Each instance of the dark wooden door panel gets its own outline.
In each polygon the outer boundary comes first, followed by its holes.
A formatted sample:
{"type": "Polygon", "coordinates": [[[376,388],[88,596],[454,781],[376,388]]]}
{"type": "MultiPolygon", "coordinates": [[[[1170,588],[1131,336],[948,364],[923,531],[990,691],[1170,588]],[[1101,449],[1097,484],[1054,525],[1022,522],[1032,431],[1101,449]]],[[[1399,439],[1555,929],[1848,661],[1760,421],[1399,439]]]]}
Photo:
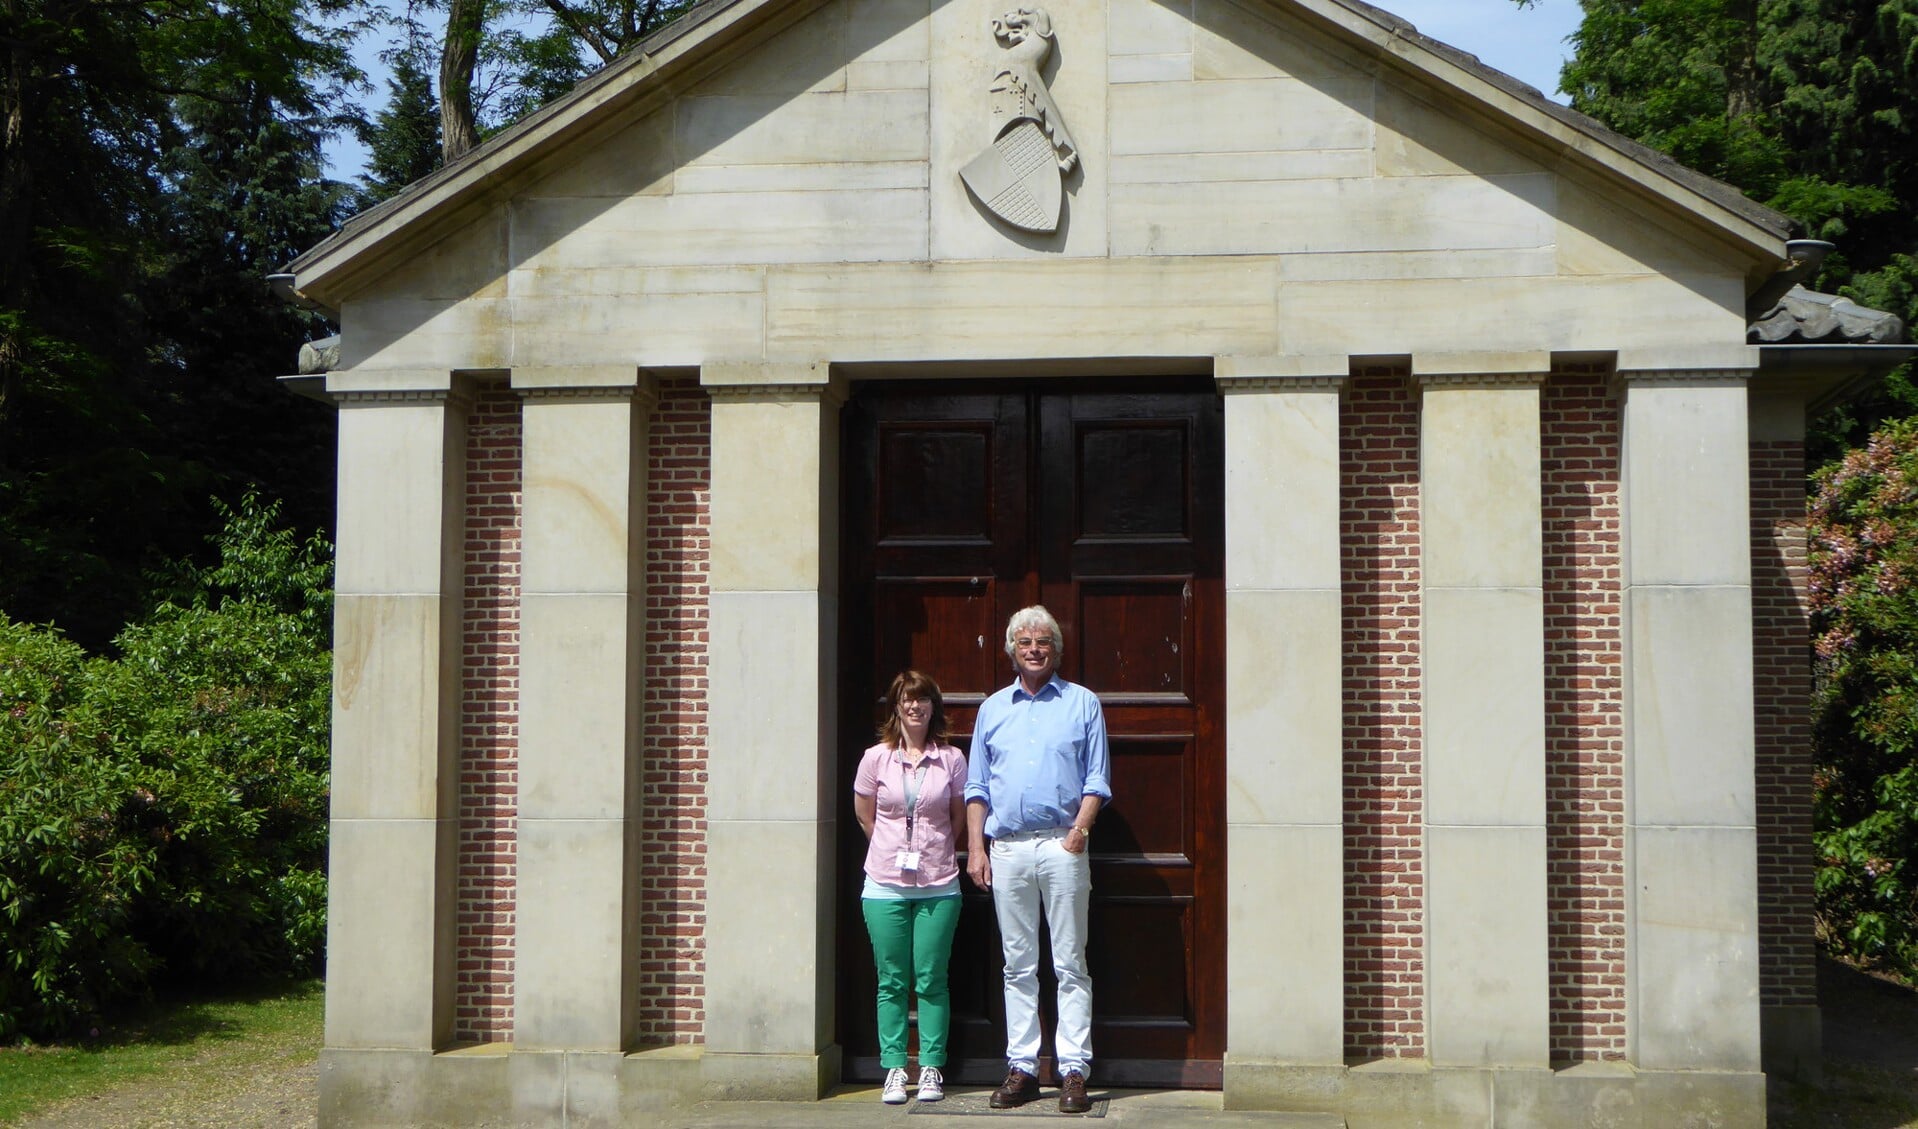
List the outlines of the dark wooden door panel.
{"type": "MultiPolygon", "coordinates": [[[[1224,1038],[1222,421],[1218,396],[1207,387],[1092,395],[1034,384],[1012,393],[976,385],[865,387],[848,405],[845,429],[842,678],[846,732],[864,734],[891,674],[910,665],[938,678],[963,747],[980,699],[1011,681],[1002,626],[1016,608],[1043,601],[1067,631],[1063,674],[1100,694],[1110,734],[1115,801],[1101,817],[1094,843],[1089,960],[1094,981],[1095,1074],[1106,1084],[1218,1086],[1224,1038]]],[[[953,1024],[949,1077],[996,1082],[1003,1073],[1002,963],[990,896],[968,888],[952,964],[953,1024]]],[[[879,1077],[870,954],[858,910],[858,871],[864,848],[847,800],[842,848],[840,1035],[851,1077],[879,1077]]],[[[1049,1051],[1053,986],[1048,952],[1041,959],[1042,1008],[1049,1051]]],[[[864,740],[849,740],[841,781],[848,781],[864,740]]]]}

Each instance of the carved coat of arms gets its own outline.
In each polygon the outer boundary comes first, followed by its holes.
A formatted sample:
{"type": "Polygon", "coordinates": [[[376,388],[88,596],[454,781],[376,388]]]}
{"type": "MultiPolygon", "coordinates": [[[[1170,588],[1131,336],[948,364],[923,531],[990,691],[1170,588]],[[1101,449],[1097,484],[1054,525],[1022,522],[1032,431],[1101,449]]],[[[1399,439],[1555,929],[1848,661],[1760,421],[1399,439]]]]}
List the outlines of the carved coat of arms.
{"type": "Polygon", "coordinates": [[[1038,234],[1057,230],[1063,201],[1063,177],[1077,164],[1077,149],[1040,73],[1053,47],[1051,16],[1041,7],[1019,7],[992,21],[993,34],[1003,53],[989,88],[992,145],[961,169],[961,179],[982,206],[1009,225],[1038,234]]]}

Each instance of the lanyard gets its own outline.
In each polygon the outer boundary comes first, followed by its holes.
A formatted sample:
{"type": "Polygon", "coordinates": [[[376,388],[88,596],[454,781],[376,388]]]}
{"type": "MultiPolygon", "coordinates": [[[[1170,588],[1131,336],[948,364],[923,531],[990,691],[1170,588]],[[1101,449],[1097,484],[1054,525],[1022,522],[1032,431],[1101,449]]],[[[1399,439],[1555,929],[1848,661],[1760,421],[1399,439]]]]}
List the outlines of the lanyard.
{"type": "Polygon", "coordinates": [[[906,844],[909,849],[914,839],[916,809],[920,787],[930,766],[930,754],[922,754],[922,758],[915,772],[909,774],[902,759],[901,764],[902,786],[905,798],[907,822],[907,831],[906,844]]]}

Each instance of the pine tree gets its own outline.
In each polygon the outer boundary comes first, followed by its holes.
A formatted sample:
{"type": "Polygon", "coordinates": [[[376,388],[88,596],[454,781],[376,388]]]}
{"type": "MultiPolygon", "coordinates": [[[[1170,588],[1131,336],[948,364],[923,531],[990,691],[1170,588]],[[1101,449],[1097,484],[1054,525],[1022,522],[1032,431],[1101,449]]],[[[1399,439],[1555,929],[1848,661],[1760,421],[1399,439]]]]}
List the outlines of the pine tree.
{"type": "Polygon", "coordinates": [[[365,205],[379,202],[432,172],[440,165],[440,113],[431,82],[418,51],[403,51],[393,59],[393,72],[388,81],[388,105],[376,115],[374,123],[362,132],[361,140],[369,149],[367,172],[363,177],[365,205]]]}
{"type": "Polygon", "coordinates": [[[309,525],[324,521],[330,509],[326,419],[275,389],[268,377],[287,370],[312,324],[270,297],[264,276],[337,224],[344,194],[320,178],[318,143],[343,115],[337,87],[353,75],[341,33],[326,31],[311,16],[345,16],[352,0],[0,0],[0,124],[0,503],[0,608],[21,621],[59,623],[86,646],[102,646],[144,603],[147,566],[194,550],[214,518],[207,497],[263,482],[309,525]]]}

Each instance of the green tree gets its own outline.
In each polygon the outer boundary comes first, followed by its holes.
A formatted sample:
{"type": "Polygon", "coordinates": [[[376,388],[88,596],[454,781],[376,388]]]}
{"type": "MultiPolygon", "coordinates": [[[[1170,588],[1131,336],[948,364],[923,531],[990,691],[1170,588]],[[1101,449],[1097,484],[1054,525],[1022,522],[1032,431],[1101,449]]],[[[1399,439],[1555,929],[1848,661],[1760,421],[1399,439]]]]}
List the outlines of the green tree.
{"type": "Polygon", "coordinates": [[[522,10],[548,12],[557,25],[593,53],[600,65],[609,63],[646,37],[692,8],[699,0],[514,0],[522,10]]]}
{"type": "Polygon", "coordinates": [[[118,758],[84,706],[88,666],[84,651],[55,631],[16,624],[0,612],[0,1041],[67,1030],[112,1002],[141,992],[153,961],[150,953],[129,932],[137,903],[154,887],[154,845],[136,829],[145,800],[130,768],[118,758]]]}
{"type": "MultiPolygon", "coordinates": [[[[1584,15],[1560,83],[1575,108],[1794,217],[1806,235],[1838,244],[1815,285],[1918,323],[1918,132],[1918,0],[1582,0],[1584,15]]],[[[1825,430],[1856,443],[1877,420],[1918,410],[1918,392],[1906,371],[1888,381],[1882,394],[1824,424],[1825,430]]]]}
{"type": "Polygon", "coordinates": [[[330,693],[331,545],[316,535],[301,539],[280,525],[280,508],[249,494],[236,509],[216,504],[225,527],[213,540],[219,558],[210,566],[181,565],[175,570],[173,595],[116,639],[120,660],[95,667],[88,694],[91,711],[122,762],[129,764],[151,800],[141,817],[156,842],[154,887],[137,908],[131,929],[174,977],[308,971],[318,966],[323,917],[330,693]]]}
{"type": "Polygon", "coordinates": [[[143,990],[160,969],[173,981],[312,971],[319,962],[324,930],[331,547],[316,535],[301,539],[279,524],[279,509],[249,496],[236,508],[215,505],[227,524],[214,540],[215,564],[176,563],[165,575],[168,598],[117,638],[119,659],[91,658],[54,629],[22,626],[0,615],[0,1037],[58,1035],[143,990]]]}
{"type": "Polygon", "coordinates": [[[509,125],[570,90],[579,81],[697,5],[700,0],[423,0],[445,9],[449,17],[441,45],[439,82],[444,160],[451,161],[489,134],[509,125]]]}
{"type": "Polygon", "coordinates": [[[421,52],[413,47],[398,52],[392,60],[393,74],[388,80],[388,102],[369,127],[360,130],[360,140],[368,147],[369,155],[364,181],[363,202],[368,205],[379,202],[434,171],[440,165],[439,110],[421,52]]]}
{"type": "Polygon", "coordinates": [[[319,178],[319,143],[347,115],[342,86],[355,74],[345,49],[355,0],[0,0],[0,232],[0,477],[0,607],[19,620],[59,622],[81,644],[99,648],[144,605],[144,568],[194,548],[213,519],[204,498],[265,482],[308,522],[330,511],[329,422],[320,410],[281,394],[266,377],[289,370],[300,343],[320,331],[315,322],[271,299],[264,276],[338,223],[345,192],[319,178]],[[350,21],[329,31],[321,16],[350,21]]]}

